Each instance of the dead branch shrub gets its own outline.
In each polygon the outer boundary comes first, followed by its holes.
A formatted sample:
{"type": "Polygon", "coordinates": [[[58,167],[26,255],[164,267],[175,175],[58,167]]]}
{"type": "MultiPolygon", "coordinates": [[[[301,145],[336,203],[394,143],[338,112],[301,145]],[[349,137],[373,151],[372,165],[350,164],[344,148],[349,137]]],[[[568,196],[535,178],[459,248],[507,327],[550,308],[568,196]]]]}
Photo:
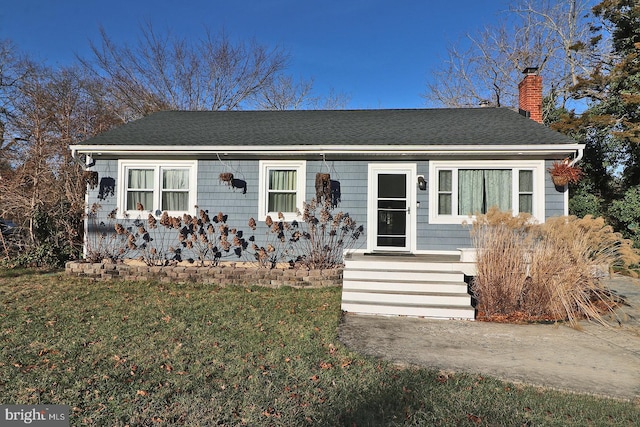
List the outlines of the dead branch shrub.
{"type": "Polygon", "coordinates": [[[512,216],[509,212],[502,212],[494,209],[485,215],[478,215],[472,226],[472,238],[477,251],[477,274],[471,287],[478,302],[479,318],[516,318],[536,321],[540,320],[567,321],[575,327],[581,319],[590,319],[604,323],[603,314],[612,313],[617,304],[617,297],[606,290],[602,283],[602,277],[613,264],[637,263],[638,256],[633,250],[630,241],[624,239],[600,218],[555,217],[542,224],[535,224],[529,215],[512,216]]]}
{"type": "Polygon", "coordinates": [[[116,218],[116,208],[102,221],[99,216],[100,205],[93,204],[89,213],[90,231],[87,236],[87,252],[84,260],[91,262],[101,262],[105,260],[120,262],[126,259],[133,259],[141,261],[150,266],[161,266],[173,264],[182,261],[195,262],[201,265],[217,265],[223,257],[239,257],[248,244],[242,238],[242,232],[226,225],[227,216],[220,212],[216,216],[210,217],[208,211],[200,209],[197,216],[186,214],[180,217],[170,217],[166,211],[158,218],[149,212],[145,220],[141,216],[133,219],[126,215],[122,218],[116,218]]]}
{"type": "Polygon", "coordinates": [[[105,261],[114,262],[120,261],[128,256],[130,251],[129,245],[127,245],[127,236],[123,231],[123,226],[117,227],[116,218],[117,209],[114,209],[103,218],[100,217],[101,205],[95,203],[90,206],[87,215],[87,219],[89,232],[86,236],[86,248],[85,261],[96,263],[105,261]]]}
{"type": "MultiPolygon", "coordinates": [[[[197,217],[185,214],[182,219],[183,224],[179,229],[178,239],[182,247],[194,255],[200,265],[205,265],[208,263],[212,265],[218,265],[221,258],[231,256],[236,258],[240,257],[242,250],[246,249],[247,243],[242,238],[242,232],[234,228],[230,228],[227,222],[228,216],[220,212],[215,216],[211,217],[208,211],[200,209],[197,217]]],[[[178,218],[178,224],[181,224],[178,218]]]]}
{"type": "MultiPolygon", "coordinates": [[[[354,248],[357,241],[361,236],[364,230],[363,226],[358,224],[345,212],[332,212],[331,199],[318,202],[315,198],[308,202],[303,202],[303,211],[297,213],[301,220],[285,221],[281,212],[277,222],[268,216],[264,224],[268,227],[262,247],[253,242],[245,253],[261,267],[273,268],[280,263],[287,263],[292,267],[311,269],[328,269],[342,265],[344,251],[354,248]]],[[[251,218],[248,226],[255,231],[256,227],[255,219],[251,218]]],[[[255,242],[253,235],[249,240],[255,242]]]]}
{"type": "Polygon", "coordinates": [[[357,225],[347,212],[332,212],[331,199],[326,197],[323,201],[318,201],[314,198],[308,203],[304,202],[302,216],[303,222],[301,226],[302,232],[300,236],[301,255],[297,261],[299,265],[309,269],[327,269],[342,265],[344,250],[352,249],[364,230],[363,225],[357,225]]]}

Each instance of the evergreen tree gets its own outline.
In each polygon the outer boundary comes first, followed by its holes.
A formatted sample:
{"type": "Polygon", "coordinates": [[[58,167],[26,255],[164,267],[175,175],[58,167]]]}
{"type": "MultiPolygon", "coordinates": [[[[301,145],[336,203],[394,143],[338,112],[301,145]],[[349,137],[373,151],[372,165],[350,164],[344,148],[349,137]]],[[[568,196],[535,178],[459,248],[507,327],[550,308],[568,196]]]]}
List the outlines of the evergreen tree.
{"type": "Polygon", "coordinates": [[[640,200],[636,195],[640,184],[640,3],[636,0],[603,0],[593,8],[594,15],[602,19],[602,27],[593,29],[598,33],[590,42],[597,44],[610,37],[610,52],[600,58],[589,78],[580,78],[573,88],[577,96],[588,101],[589,108],[580,115],[566,114],[553,127],[573,136],[586,143],[585,157],[583,163],[587,178],[576,191],[576,196],[590,194],[598,196],[606,216],[617,229],[640,244],[640,237],[637,226],[640,219],[640,200]],[[628,213],[638,212],[637,217],[628,213]]]}
{"type": "MultiPolygon", "coordinates": [[[[594,70],[588,78],[580,78],[574,88],[579,97],[585,98],[590,101],[590,108],[579,117],[568,115],[555,127],[567,133],[580,133],[584,135],[589,151],[586,161],[591,162],[586,167],[593,181],[603,181],[599,175],[605,168],[611,176],[622,171],[622,189],[640,184],[640,3],[636,0],[604,0],[593,8],[594,14],[602,19],[603,27],[597,29],[601,34],[592,39],[592,43],[599,43],[605,34],[611,34],[611,52],[600,59],[594,70]]],[[[612,188],[600,188],[608,193],[612,188]]]]}

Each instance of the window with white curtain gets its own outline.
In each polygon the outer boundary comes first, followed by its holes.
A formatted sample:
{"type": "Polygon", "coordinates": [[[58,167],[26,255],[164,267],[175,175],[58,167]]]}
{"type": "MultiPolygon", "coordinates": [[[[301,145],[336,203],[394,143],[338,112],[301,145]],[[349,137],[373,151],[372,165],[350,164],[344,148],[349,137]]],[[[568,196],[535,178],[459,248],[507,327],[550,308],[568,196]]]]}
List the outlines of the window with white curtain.
{"type": "Polygon", "coordinates": [[[492,206],[504,211],[511,211],[515,214],[522,212],[530,213],[540,221],[544,221],[544,161],[494,161],[489,164],[479,161],[461,161],[457,162],[445,161],[431,161],[430,166],[431,189],[429,218],[431,223],[453,224],[462,222],[479,213],[486,213],[492,206]]]}
{"type": "Polygon", "coordinates": [[[260,177],[259,175],[260,184],[259,215],[263,221],[269,214],[276,221],[280,212],[284,215],[286,220],[296,219],[298,210],[302,211],[303,203],[305,199],[306,171],[306,161],[260,161],[260,177]]]}
{"type": "Polygon", "coordinates": [[[119,189],[120,193],[119,199],[124,213],[131,215],[141,211],[150,212],[156,214],[166,211],[172,214],[181,214],[194,211],[196,202],[196,161],[188,161],[161,162],[153,161],[131,161],[121,160],[119,168],[121,177],[119,189]]]}
{"type": "Polygon", "coordinates": [[[512,170],[484,169],[458,169],[458,192],[457,203],[458,207],[457,211],[458,215],[472,215],[478,213],[484,214],[492,207],[496,207],[504,211],[512,209],[512,170]]]}

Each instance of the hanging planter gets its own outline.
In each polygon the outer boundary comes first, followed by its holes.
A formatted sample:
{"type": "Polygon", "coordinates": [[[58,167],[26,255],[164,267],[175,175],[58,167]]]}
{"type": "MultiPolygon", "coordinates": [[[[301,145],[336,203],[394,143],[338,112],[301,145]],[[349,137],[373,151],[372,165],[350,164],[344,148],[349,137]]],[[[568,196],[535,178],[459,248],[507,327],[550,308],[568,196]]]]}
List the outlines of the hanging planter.
{"type": "Polygon", "coordinates": [[[316,176],[315,182],[316,196],[316,200],[319,202],[323,200],[331,200],[331,185],[330,174],[326,173],[317,173],[316,176]]]}
{"type": "Polygon", "coordinates": [[[548,168],[548,172],[550,173],[554,185],[558,187],[563,187],[570,183],[575,184],[581,180],[584,174],[580,167],[570,165],[569,159],[567,158],[561,161],[557,161],[552,164],[552,167],[548,168]]]}
{"type": "Polygon", "coordinates": [[[94,171],[83,171],[82,176],[84,180],[89,187],[89,188],[93,190],[98,184],[98,172],[94,171]]]}
{"type": "Polygon", "coordinates": [[[552,181],[556,187],[563,187],[569,183],[569,178],[565,176],[557,175],[552,175],[552,181]]]}
{"type": "Polygon", "coordinates": [[[219,181],[221,182],[225,182],[227,185],[231,185],[234,177],[232,173],[220,173],[219,177],[219,181]]]}

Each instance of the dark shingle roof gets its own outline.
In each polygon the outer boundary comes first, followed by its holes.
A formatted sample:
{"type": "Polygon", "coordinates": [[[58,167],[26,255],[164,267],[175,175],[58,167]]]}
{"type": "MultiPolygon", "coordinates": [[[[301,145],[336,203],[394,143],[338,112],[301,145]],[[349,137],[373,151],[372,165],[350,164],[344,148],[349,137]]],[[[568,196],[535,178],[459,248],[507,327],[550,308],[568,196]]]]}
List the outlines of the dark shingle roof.
{"type": "Polygon", "coordinates": [[[345,145],[349,146],[366,145],[498,145],[575,144],[574,140],[537,123],[508,108],[470,108],[464,109],[353,110],[289,111],[174,111],[159,112],[111,130],[86,141],[81,145],[152,146],[278,146],[303,145],[330,146],[345,145]]]}

